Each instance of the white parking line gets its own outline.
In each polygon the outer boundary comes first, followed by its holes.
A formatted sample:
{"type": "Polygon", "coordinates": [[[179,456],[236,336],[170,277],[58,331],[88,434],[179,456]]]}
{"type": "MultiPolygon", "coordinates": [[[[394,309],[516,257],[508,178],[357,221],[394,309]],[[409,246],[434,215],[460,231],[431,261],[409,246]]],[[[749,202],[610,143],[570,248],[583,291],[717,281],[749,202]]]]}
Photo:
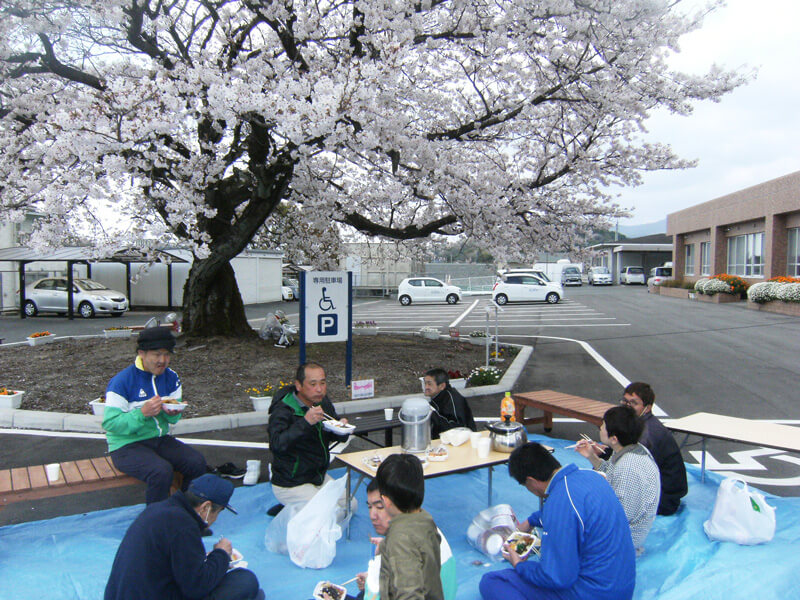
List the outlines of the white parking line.
{"type": "Polygon", "coordinates": [[[450,328],[457,327],[461,320],[463,320],[475,307],[480,301],[479,299],[476,299],[459,317],[448,326],[450,328]]]}

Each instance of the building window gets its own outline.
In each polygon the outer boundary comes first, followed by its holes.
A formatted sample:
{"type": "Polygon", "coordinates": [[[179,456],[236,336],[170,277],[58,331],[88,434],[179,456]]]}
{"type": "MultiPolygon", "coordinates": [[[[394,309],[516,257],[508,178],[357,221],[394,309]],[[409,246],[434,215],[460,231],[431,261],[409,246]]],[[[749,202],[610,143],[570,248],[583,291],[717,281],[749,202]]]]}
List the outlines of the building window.
{"type": "Polygon", "coordinates": [[[706,276],[711,275],[710,248],[711,245],[710,242],[703,242],[700,244],[701,264],[701,276],[706,276]]]}
{"type": "Polygon", "coordinates": [[[764,233],[762,232],[728,238],[728,248],[727,273],[742,276],[754,277],[757,276],[763,276],[763,270],[764,266],[763,261],[764,233]]]}
{"type": "Polygon", "coordinates": [[[689,244],[685,246],[685,268],[684,275],[694,275],[694,244],[689,244]]]}
{"type": "Polygon", "coordinates": [[[796,277],[800,275],[800,228],[793,228],[788,230],[787,241],[788,250],[787,263],[787,275],[796,277]]]}

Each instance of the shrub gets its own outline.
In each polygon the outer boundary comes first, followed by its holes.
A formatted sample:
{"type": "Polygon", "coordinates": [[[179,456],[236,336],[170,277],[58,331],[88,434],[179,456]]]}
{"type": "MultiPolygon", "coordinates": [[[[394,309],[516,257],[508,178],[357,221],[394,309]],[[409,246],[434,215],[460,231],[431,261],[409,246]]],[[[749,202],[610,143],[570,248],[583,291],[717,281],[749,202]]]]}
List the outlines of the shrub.
{"type": "Polygon", "coordinates": [[[740,296],[746,292],[749,286],[749,285],[745,280],[738,276],[725,274],[716,274],[713,279],[721,280],[730,286],[731,290],[729,293],[740,296]]]}
{"type": "Polygon", "coordinates": [[[695,282],[694,287],[695,292],[699,293],[700,294],[704,294],[704,287],[707,282],[710,281],[709,278],[700,278],[695,282]]]}
{"type": "Polygon", "coordinates": [[[469,333],[469,337],[476,338],[483,338],[487,337],[485,330],[474,330],[469,333]]]}
{"type": "Polygon", "coordinates": [[[781,284],[770,281],[768,282],[759,282],[749,287],[747,293],[747,297],[750,301],[761,304],[775,300],[777,291],[781,284]]]}
{"type": "Polygon", "coordinates": [[[708,280],[703,286],[703,293],[712,296],[718,293],[734,294],[733,293],[731,286],[724,281],[715,277],[715,278],[708,280]]]}
{"type": "Polygon", "coordinates": [[[783,276],[779,276],[771,278],[767,282],[790,283],[800,283],[800,278],[795,277],[783,276]]]}
{"type": "Polygon", "coordinates": [[[787,302],[800,303],[800,283],[787,283],[783,284],[776,284],[779,286],[776,293],[777,299],[787,302]]]}
{"type": "Polygon", "coordinates": [[[497,383],[500,381],[502,374],[500,370],[496,367],[490,366],[480,366],[471,371],[468,381],[469,385],[473,387],[475,386],[492,385],[497,383]]]}

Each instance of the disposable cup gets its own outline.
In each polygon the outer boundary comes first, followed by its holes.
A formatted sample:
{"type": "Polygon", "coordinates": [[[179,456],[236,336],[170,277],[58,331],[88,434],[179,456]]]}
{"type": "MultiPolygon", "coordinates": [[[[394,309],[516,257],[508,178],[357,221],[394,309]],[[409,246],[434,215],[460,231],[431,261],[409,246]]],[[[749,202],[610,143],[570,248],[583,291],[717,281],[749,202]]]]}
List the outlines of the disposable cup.
{"type": "Polygon", "coordinates": [[[389,421],[392,420],[393,416],[393,408],[385,408],[384,410],[385,420],[389,421]]]}
{"type": "Polygon", "coordinates": [[[477,452],[479,458],[488,458],[491,448],[491,439],[487,438],[482,438],[478,441],[477,452]]]}
{"type": "Polygon", "coordinates": [[[58,480],[60,476],[60,463],[52,463],[45,466],[46,472],[47,477],[49,482],[54,482],[58,480]]]}
{"type": "Polygon", "coordinates": [[[478,443],[482,436],[480,432],[471,432],[470,435],[470,443],[472,448],[476,448],[478,447],[478,443]]]}

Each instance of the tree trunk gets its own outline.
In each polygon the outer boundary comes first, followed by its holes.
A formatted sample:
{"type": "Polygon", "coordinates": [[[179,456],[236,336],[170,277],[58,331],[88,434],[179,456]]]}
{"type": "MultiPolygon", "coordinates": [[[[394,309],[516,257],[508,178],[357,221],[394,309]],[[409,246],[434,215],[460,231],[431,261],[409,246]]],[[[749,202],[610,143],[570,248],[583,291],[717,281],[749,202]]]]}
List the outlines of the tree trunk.
{"type": "Polygon", "coordinates": [[[217,335],[238,336],[257,335],[247,321],[243,304],[233,269],[229,261],[213,256],[207,259],[194,261],[184,288],[183,315],[182,328],[187,335],[200,337],[217,335]]]}

